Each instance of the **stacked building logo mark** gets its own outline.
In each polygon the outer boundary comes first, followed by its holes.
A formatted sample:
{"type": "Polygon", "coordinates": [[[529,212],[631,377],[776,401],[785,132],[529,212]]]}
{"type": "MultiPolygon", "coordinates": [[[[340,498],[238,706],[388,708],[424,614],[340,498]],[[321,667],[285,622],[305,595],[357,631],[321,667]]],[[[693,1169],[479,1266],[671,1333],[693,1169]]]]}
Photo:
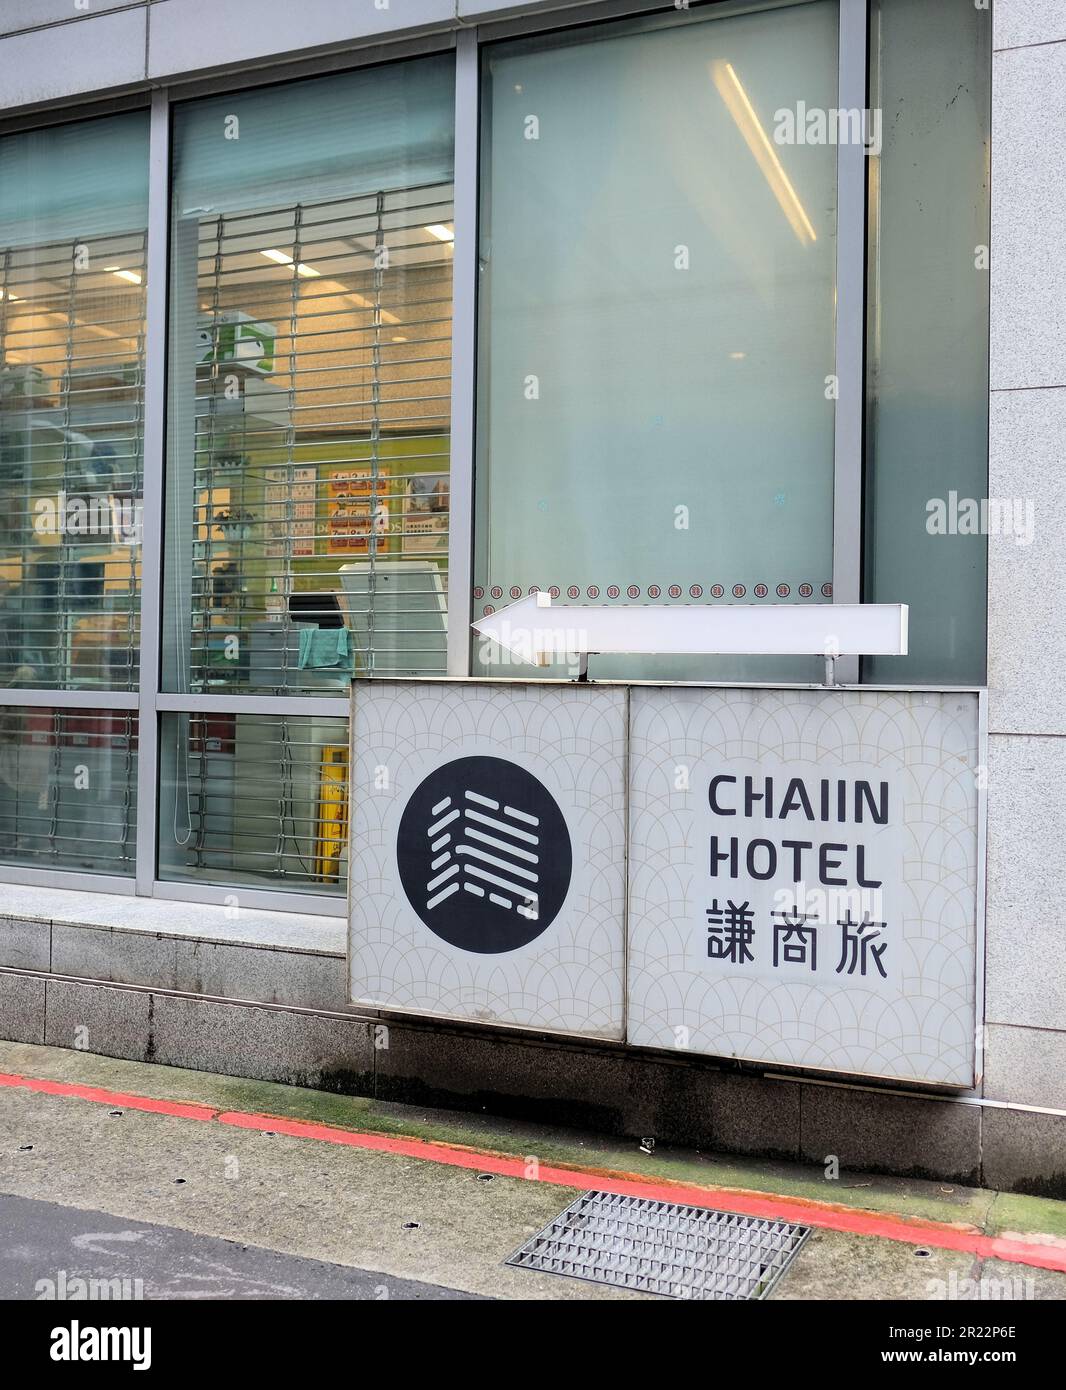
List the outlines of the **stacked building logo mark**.
{"type": "Polygon", "coordinates": [[[549,788],[526,768],[510,760],[482,754],[464,756],[435,768],[407,797],[396,832],[397,867],[405,896],[425,928],[460,950],[483,954],[511,952],[531,943],[553,924],[567,897],[573,865],[572,845],[564,813],[549,788]]]}
{"type": "Polygon", "coordinates": [[[539,818],[466,787],[460,797],[446,796],[431,808],[432,822],[426,832],[432,857],[430,864],[432,876],[425,886],[427,912],[461,890],[535,922],[539,916],[539,818]]]}

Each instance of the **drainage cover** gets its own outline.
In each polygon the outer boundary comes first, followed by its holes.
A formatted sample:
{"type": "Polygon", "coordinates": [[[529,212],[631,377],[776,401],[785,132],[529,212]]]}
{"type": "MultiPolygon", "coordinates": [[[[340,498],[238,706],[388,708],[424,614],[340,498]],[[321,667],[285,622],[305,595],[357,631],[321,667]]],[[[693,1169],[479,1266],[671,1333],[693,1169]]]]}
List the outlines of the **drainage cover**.
{"type": "Polygon", "coordinates": [[[585,1193],[506,1261],[509,1265],[589,1280],[673,1298],[700,1300],[744,1300],[764,1298],[793,1259],[810,1230],[807,1226],[640,1198],[592,1191],[585,1193]]]}

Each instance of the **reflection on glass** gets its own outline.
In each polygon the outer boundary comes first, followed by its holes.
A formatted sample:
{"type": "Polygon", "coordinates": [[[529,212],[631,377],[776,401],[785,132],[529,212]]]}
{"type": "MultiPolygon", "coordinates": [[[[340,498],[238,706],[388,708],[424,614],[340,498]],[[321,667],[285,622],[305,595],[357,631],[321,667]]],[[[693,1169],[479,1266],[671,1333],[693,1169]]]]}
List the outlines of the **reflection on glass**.
{"type": "MultiPolygon", "coordinates": [[[[836,157],[832,143],[778,143],[779,111],[836,106],[837,5],[814,2],[764,13],[651,21],[502,46],[488,56],[482,223],[481,341],[474,610],[497,609],[534,587],[554,590],[560,603],[818,603],[832,597],[833,411],[836,157]]],[[[775,679],[790,673],[819,679],[815,664],[758,659],[594,660],[596,674],[775,679]]],[[[500,653],[474,646],[478,665],[491,671],[500,653]]]]}
{"type": "Polygon", "coordinates": [[[438,673],[445,669],[453,217],[453,63],[447,56],[245,93],[178,109],[175,124],[170,435],[168,454],[168,606],[165,627],[164,679],[169,690],[338,693],[354,673],[438,673]]]}
{"type": "Polygon", "coordinates": [[[893,116],[885,122],[884,148],[871,170],[871,241],[868,363],[869,389],[865,598],[869,601],[909,603],[909,656],[902,658],[873,658],[863,663],[864,678],[873,682],[979,684],[985,681],[987,537],[931,527],[930,503],[947,509],[951,499],[983,499],[987,493],[989,275],[975,263],[988,241],[991,54],[988,14],[967,0],[887,0],[876,8],[874,81],[878,103],[893,116]]]}
{"type": "Polygon", "coordinates": [[[0,861],[10,865],[129,876],[134,873],[136,805],[137,717],[125,711],[67,710],[25,706],[0,709],[0,861]]]}
{"type": "Polygon", "coordinates": [[[142,491],[144,340],[147,198],[147,115],[138,113],[5,137],[0,143],[0,683],[11,688],[134,689],[137,679],[142,491]]]}
{"type": "Polygon", "coordinates": [[[343,895],[346,883],[348,733],[345,719],[304,716],[255,716],[233,713],[204,715],[175,714],[163,716],[161,756],[160,875],[165,879],[227,885],[245,885],[343,895]]]}

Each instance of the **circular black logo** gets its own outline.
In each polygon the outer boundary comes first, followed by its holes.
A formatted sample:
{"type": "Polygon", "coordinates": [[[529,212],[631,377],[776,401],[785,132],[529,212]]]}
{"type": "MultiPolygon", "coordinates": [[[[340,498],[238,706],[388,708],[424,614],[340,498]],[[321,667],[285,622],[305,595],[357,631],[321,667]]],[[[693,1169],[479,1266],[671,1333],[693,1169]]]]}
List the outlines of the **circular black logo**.
{"type": "Polygon", "coordinates": [[[564,817],[554,798],[537,778],[513,762],[489,756],[469,756],[447,763],[426,777],[410,798],[402,814],[397,839],[397,862],[403,890],[421,921],[440,938],[461,949],[480,954],[502,953],[523,946],[541,935],[558,915],[568,890],[572,869],[572,849],[564,817]]]}

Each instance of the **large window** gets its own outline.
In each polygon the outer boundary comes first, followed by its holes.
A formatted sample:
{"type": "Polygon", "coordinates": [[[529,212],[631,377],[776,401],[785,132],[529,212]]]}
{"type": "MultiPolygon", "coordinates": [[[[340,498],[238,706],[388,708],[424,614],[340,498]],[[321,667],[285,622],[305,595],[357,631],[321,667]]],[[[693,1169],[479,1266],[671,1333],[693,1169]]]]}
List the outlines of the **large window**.
{"type": "Polygon", "coordinates": [[[137,683],[142,492],[148,125],[144,112],[6,137],[0,143],[0,684],[21,688],[133,690],[137,683]]]}
{"type": "Polygon", "coordinates": [[[135,869],[138,719],[133,709],[138,684],[144,457],[145,310],[148,204],[148,115],[135,112],[0,138],[0,862],[24,870],[131,877],[135,869]],[[35,702],[37,692],[63,692],[63,706],[35,702]]]}
{"type": "Polygon", "coordinates": [[[170,882],[344,895],[348,721],[342,717],[353,674],[440,674],[446,671],[452,315],[454,60],[445,54],[177,106],[172,127],[171,267],[163,686],[194,704],[164,717],[160,727],[159,875],[170,882]],[[335,702],[321,717],[307,715],[291,702],[311,695],[335,702]],[[274,696],[269,715],[241,707],[241,696],[274,696]],[[196,707],[197,698],[235,695],[228,711],[196,707]]]}
{"type": "Polygon", "coordinates": [[[178,108],[174,126],[170,383],[168,595],[164,676],[167,688],[181,692],[344,693],[352,673],[440,673],[445,669],[453,214],[453,60],[442,57],[254,91],[178,108]]]}
{"type": "MultiPolygon", "coordinates": [[[[971,523],[951,524],[954,512],[976,511],[987,485],[988,202],[990,31],[987,12],[965,0],[876,0],[869,11],[869,96],[852,89],[853,107],[839,107],[838,70],[861,71],[852,54],[837,55],[839,9],[861,41],[862,4],[816,0],[762,9],[724,6],[490,46],[484,59],[477,492],[473,603],[476,617],[542,588],[564,603],[770,604],[831,601],[838,572],[850,581],[843,599],[910,605],[910,656],[864,661],[861,678],[871,682],[978,683],[984,680],[986,536],[971,523]],[[861,393],[863,304],[851,278],[841,299],[836,270],[861,266],[868,247],[865,441],[861,393]],[[854,182],[856,145],[869,185],[867,229],[856,198],[838,228],[837,191],[854,182]]],[[[822,679],[816,661],[594,658],[594,674],[730,680],[822,679]]],[[[474,642],[474,669],[490,673],[507,659],[493,643],[474,642]]]]}
{"type": "MultiPolygon", "coordinates": [[[[825,383],[834,370],[836,151],[830,144],[774,143],[777,111],[836,106],[837,5],[823,0],[768,12],[632,24],[492,48],[485,63],[477,546],[475,552],[475,613],[479,615],[537,587],[569,600],[622,603],[828,602],[833,580],[834,405],[825,383]]],[[[597,661],[597,674],[751,675],[750,663],[597,661]]],[[[760,675],[813,674],[813,664],[762,665],[760,675]]],[[[483,669],[494,655],[478,649],[483,669]]]]}

